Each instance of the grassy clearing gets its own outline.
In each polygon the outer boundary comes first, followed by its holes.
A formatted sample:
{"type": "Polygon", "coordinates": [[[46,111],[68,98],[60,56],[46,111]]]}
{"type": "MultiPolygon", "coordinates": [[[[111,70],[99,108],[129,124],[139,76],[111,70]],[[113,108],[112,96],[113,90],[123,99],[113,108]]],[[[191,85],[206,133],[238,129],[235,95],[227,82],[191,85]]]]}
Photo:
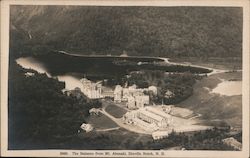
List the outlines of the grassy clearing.
{"type": "Polygon", "coordinates": [[[221,82],[220,78],[221,79],[230,80],[230,79],[235,78],[241,80],[241,72],[235,72],[233,73],[225,73],[213,75],[196,82],[194,86],[194,90],[193,95],[186,100],[178,104],[177,106],[184,107],[188,108],[192,110],[196,113],[198,113],[202,114],[202,119],[209,121],[209,124],[218,124],[217,121],[215,122],[211,120],[219,120],[223,121],[232,126],[242,126],[242,95],[228,96],[221,95],[213,93],[210,93],[210,89],[211,90],[217,86],[217,84],[221,82]],[[207,89],[203,87],[207,87],[209,89],[207,89]]]}
{"type": "Polygon", "coordinates": [[[172,109],[171,114],[175,116],[184,118],[189,116],[193,115],[193,112],[190,110],[185,108],[175,107],[173,108],[172,109]]]}
{"type": "Polygon", "coordinates": [[[114,128],[119,126],[113,121],[106,116],[100,113],[98,116],[91,116],[89,117],[87,122],[90,124],[91,124],[95,127],[93,128],[99,129],[114,128]]]}
{"type": "Polygon", "coordinates": [[[113,104],[111,104],[106,107],[106,111],[113,116],[117,118],[121,118],[127,111],[124,109],[113,104]]]}

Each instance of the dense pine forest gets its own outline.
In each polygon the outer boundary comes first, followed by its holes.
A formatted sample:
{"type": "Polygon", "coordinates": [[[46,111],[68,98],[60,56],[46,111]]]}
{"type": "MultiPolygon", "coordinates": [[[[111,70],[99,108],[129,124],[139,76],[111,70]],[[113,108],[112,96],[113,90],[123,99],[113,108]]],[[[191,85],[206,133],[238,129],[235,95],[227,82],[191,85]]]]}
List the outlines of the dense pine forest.
{"type": "Polygon", "coordinates": [[[151,56],[176,57],[196,57],[205,59],[209,57],[241,57],[242,44],[242,8],[218,7],[120,7],[113,7],[61,6],[11,6],[10,31],[11,29],[10,40],[11,50],[17,55],[44,53],[48,50],[64,50],[70,52],[84,54],[103,54],[120,55],[124,50],[128,55],[151,56]]]}
{"type": "Polygon", "coordinates": [[[73,96],[68,96],[61,91],[64,89],[64,83],[52,78],[48,78],[46,74],[40,74],[34,71],[21,68],[21,67],[14,62],[10,64],[9,83],[8,107],[9,139],[9,149],[43,148],[45,147],[49,148],[53,145],[57,145],[76,136],[81,124],[85,122],[85,120],[89,115],[89,109],[102,106],[100,102],[96,100],[90,101],[83,94],[80,99],[73,96]],[[26,71],[34,73],[34,76],[25,76],[26,71]]]}

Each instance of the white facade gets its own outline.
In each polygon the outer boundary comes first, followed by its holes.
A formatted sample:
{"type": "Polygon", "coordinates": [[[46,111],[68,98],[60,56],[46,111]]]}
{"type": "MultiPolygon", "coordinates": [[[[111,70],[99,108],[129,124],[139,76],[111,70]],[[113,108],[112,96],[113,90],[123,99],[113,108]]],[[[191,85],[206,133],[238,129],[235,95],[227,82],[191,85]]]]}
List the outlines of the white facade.
{"type": "Polygon", "coordinates": [[[155,131],[157,132],[153,132],[152,135],[153,139],[156,140],[162,139],[168,137],[169,133],[168,131],[155,131]]]}
{"type": "Polygon", "coordinates": [[[168,126],[168,119],[157,114],[147,110],[147,108],[142,108],[144,109],[140,109],[140,111],[138,113],[138,118],[140,118],[142,120],[147,122],[156,124],[159,128],[167,128],[168,126]]]}
{"type": "Polygon", "coordinates": [[[93,130],[93,129],[92,125],[83,123],[80,127],[82,129],[86,131],[87,133],[93,130]]]}
{"type": "Polygon", "coordinates": [[[134,119],[137,118],[137,111],[135,110],[133,111],[127,112],[127,113],[123,115],[123,119],[126,123],[131,124],[135,122],[134,119]]]}
{"type": "Polygon", "coordinates": [[[117,102],[121,102],[122,100],[122,92],[123,88],[119,85],[118,84],[115,88],[114,93],[114,101],[117,102]]]}
{"type": "Polygon", "coordinates": [[[36,74],[31,72],[26,72],[25,75],[27,77],[34,76],[36,74]]]}
{"type": "Polygon", "coordinates": [[[102,91],[101,95],[103,98],[107,97],[114,98],[114,91],[110,88],[109,88],[102,86],[102,91]]]}
{"type": "Polygon", "coordinates": [[[133,96],[129,96],[128,98],[127,96],[127,107],[130,109],[135,109],[136,107],[136,101],[134,97],[133,96]]]}
{"type": "Polygon", "coordinates": [[[138,118],[135,118],[134,121],[135,123],[134,124],[143,129],[147,131],[152,132],[156,131],[160,128],[154,123],[149,123],[142,120],[138,118]]]}
{"type": "Polygon", "coordinates": [[[144,107],[144,106],[149,104],[149,96],[147,95],[143,95],[139,96],[135,96],[136,106],[137,108],[141,108],[144,107]]]}
{"type": "Polygon", "coordinates": [[[89,114],[92,115],[99,115],[100,109],[94,108],[93,108],[89,110],[89,114]]]}
{"type": "Polygon", "coordinates": [[[102,97],[101,92],[102,94],[102,87],[101,83],[96,83],[92,82],[89,80],[85,78],[84,78],[80,80],[83,86],[82,89],[82,91],[88,98],[93,99],[97,99],[102,97]]]}
{"type": "Polygon", "coordinates": [[[131,94],[128,88],[123,88],[122,91],[122,101],[126,101],[124,102],[128,101],[128,97],[132,96],[131,95],[131,94]]]}
{"type": "Polygon", "coordinates": [[[153,92],[154,95],[157,95],[157,87],[153,86],[149,86],[148,89],[148,90],[153,92]]]}
{"type": "Polygon", "coordinates": [[[166,118],[166,124],[165,124],[161,126],[160,127],[164,128],[169,125],[172,125],[173,123],[173,117],[169,114],[165,112],[163,107],[165,106],[155,107],[149,106],[145,108],[148,110],[146,111],[148,111],[159,116],[163,118],[166,118]]]}
{"type": "Polygon", "coordinates": [[[231,137],[229,138],[223,139],[222,141],[223,143],[233,147],[234,149],[238,150],[242,150],[242,144],[235,139],[236,138],[231,137]]]}
{"type": "Polygon", "coordinates": [[[149,104],[149,96],[144,94],[144,93],[142,92],[151,90],[154,92],[152,93],[157,93],[157,88],[153,86],[150,86],[150,88],[136,88],[136,85],[133,85],[127,88],[124,88],[119,85],[117,85],[114,91],[114,101],[117,102],[127,102],[127,107],[130,109],[132,109],[144,107],[144,106],[149,104]]]}
{"type": "MultiPolygon", "coordinates": [[[[156,107],[150,107],[150,108],[146,107],[135,110],[126,113],[123,117],[124,121],[127,123],[136,125],[147,131],[151,132],[159,130],[165,130],[165,131],[170,129],[173,123],[171,115],[166,114],[158,114],[158,111],[159,112],[157,108],[156,111],[153,110],[149,110],[152,108],[153,109],[156,107]]],[[[163,111],[162,113],[164,113],[163,111]]]]}

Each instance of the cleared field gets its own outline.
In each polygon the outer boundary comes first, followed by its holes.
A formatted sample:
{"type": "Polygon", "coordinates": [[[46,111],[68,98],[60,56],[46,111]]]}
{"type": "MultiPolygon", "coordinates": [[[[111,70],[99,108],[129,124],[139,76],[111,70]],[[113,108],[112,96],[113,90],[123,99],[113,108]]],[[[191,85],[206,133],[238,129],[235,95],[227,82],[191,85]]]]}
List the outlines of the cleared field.
{"type": "Polygon", "coordinates": [[[119,126],[116,123],[106,116],[100,113],[99,116],[90,116],[87,122],[92,125],[93,125],[95,129],[100,129],[115,128],[119,126]]]}
{"type": "Polygon", "coordinates": [[[210,93],[210,90],[214,88],[218,85],[218,83],[222,82],[221,79],[230,80],[230,79],[234,79],[241,80],[241,77],[242,73],[240,72],[235,72],[231,73],[224,73],[213,75],[198,81],[197,82],[194,86],[194,90],[193,95],[186,100],[182,102],[177,105],[176,106],[188,108],[192,110],[196,113],[198,113],[202,115],[200,118],[210,122],[208,123],[213,126],[213,121],[215,125],[219,124],[217,122],[212,120],[220,120],[225,122],[231,126],[236,126],[241,127],[242,125],[242,95],[226,96],[214,93],[210,93]]]}
{"type": "Polygon", "coordinates": [[[121,118],[127,111],[124,109],[120,107],[113,104],[109,104],[106,108],[105,110],[111,115],[115,117],[116,118],[121,118]]]}
{"type": "Polygon", "coordinates": [[[173,115],[179,117],[185,118],[190,116],[195,114],[192,113],[194,112],[190,110],[189,109],[177,107],[173,107],[171,111],[171,115],[173,115]]]}

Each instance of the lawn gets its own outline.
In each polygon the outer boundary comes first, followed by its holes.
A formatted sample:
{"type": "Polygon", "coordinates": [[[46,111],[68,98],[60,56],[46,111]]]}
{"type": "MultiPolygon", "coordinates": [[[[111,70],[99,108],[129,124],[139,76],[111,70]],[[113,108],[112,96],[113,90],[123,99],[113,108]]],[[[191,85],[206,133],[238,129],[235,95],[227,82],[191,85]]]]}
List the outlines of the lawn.
{"type": "Polygon", "coordinates": [[[242,96],[240,95],[230,96],[226,96],[214,93],[209,93],[211,92],[203,87],[206,87],[211,90],[217,86],[217,84],[221,82],[220,79],[223,79],[228,80],[234,78],[241,80],[241,73],[239,72],[235,72],[233,73],[225,73],[213,75],[196,82],[194,86],[194,91],[192,96],[175,106],[177,106],[184,107],[194,111],[196,113],[202,114],[201,118],[210,122],[215,122],[212,120],[219,120],[224,121],[228,124],[234,127],[237,126],[242,126],[242,96]]]}
{"type": "Polygon", "coordinates": [[[101,129],[114,128],[119,126],[113,121],[106,116],[100,113],[98,116],[94,115],[89,117],[87,122],[92,125],[93,125],[95,129],[101,129]]]}
{"type": "Polygon", "coordinates": [[[121,118],[127,111],[124,109],[120,107],[113,104],[109,104],[106,108],[106,111],[113,116],[117,118],[121,118]]]}
{"type": "Polygon", "coordinates": [[[189,116],[193,115],[193,112],[191,110],[184,108],[177,107],[173,107],[171,111],[171,114],[175,116],[184,118],[189,116]]]}

